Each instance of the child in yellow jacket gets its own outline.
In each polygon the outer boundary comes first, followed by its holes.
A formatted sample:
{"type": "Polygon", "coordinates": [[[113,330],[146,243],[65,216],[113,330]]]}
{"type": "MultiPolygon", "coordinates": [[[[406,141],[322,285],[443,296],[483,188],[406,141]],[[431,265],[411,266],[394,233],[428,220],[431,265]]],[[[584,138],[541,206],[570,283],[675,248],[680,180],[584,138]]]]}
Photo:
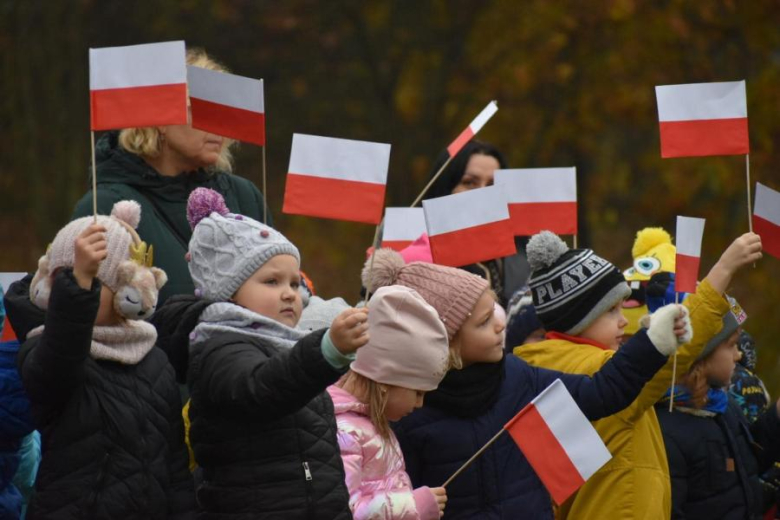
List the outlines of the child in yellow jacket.
{"type": "MultiPolygon", "coordinates": [[[[563,241],[553,233],[543,232],[530,239],[526,252],[533,272],[529,282],[538,316],[548,332],[546,341],[516,347],[513,353],[532,365],[569,373],[592,375],[615,354],[627,322],[621,312],[622,301],[631,293],[626,281],[605,275],[612,264],[587,249],[569,249],[563,241]]],[[[614,457],[587,481],[577,493],[560,507],[556,517],[578,519],[669,519],[671,515],[671,488],[665,448],[654,406],[672,383],[672,358],[644,388],[633,404],[618,414],[596,421],[594,425],[614,457]]],[[[729,306],[723,295],[736,271],[743,266],[754,262],[761,257],[761,242],[759,236],[749,232],[732,242],[695,292],[686,299],[694,332],[692,341],[678,350],[677,361],[678,375],[687,371],[708,340],[718,332],[729,306]]]]}

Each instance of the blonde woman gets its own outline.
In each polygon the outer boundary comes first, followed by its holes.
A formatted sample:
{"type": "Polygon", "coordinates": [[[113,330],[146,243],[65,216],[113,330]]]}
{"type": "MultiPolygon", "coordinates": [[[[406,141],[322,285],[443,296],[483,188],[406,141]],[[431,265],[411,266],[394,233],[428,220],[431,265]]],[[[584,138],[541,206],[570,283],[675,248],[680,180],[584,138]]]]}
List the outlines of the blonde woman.
{"type": "MultiPolygon", "coordinates": [[[[189,195],[195,188],[204,187],[214,189],[222,194],[230,211],[262,221],[264,198],[251,181],[232,174],[231,140],[193,128],[189,124],[142,128],[131,128],[103,135],[96,144],[98,213],[108,214],[117,201],[131,199],[141,203],[143,216],[138,232],[142,240],[155,245],[154,262],[168,274],[169,281],[159,294],[160,306],[169,297],[176,294],[193,294],[194,288],[185,259],[191,230],[186,218],[186,206],[189,195]]],[[[212,59],[202,49],[190,49],[187,53],[187,64],[224,72],[224,67],[212,59]]],[[[72,219],[92,214],[92,191],[84,195],[75,207],[72,219]]]]}

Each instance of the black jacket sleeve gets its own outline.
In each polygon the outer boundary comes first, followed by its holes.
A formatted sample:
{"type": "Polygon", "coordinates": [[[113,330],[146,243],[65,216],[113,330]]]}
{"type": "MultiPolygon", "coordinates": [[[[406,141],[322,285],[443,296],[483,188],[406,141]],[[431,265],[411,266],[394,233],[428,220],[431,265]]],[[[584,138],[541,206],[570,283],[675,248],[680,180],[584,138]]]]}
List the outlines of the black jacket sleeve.
{"type": "Polygon", "coordinates": [[[246,336],[231,333],[219,337],[218,341],[213,338],[194,348],[189,377],[193,398],[197,396],[221,410],[244,414],[259,414],[273,420],[296,412],[338,379],[344,372],[333,368],[324,357],[321,351],[321,341],[326,329],[322,329],[305,337],[289,350],[276,349],[272,347],[261,349],[249,342],[246,336]]]}
{"type": "MultiPolygon", "coordinates": [[[[171,416],[169,420],[170,426],[168,444],[169,454],[168,458],[169,464],[170,486],[168,492],[168,504],[169,518],[181,520],[191,517],[195,507],[195,501],[193,477],[189,470],[189,456],[185,442],[181,400],[178,388],[172,382],[166,389],[165,397],[167,401],[171,416]]],[[[167,376],[173,382],[173,373],[167,376]]],[[[169,366],[164,370],[172,370],[169,366]]]]}
{"type": "Polygon", "coordinates": [[[591,377],[583,375],[567,374],[555,371],[537,368],[536,392],[540,392],[556,379],[560,379],[567,388],[578,405],[587,418],[592,421],[617,413],[631,404],[637,397],[644,386],[666,362],[667,358],[658,351],[647,336],[646,331],[641,330],[591,377]]]}
{"type": "Polygon", "coordinates": [[[44,324],[45,316],[45,311],[34,305],[30,299],[29,290],[33,275],[28,275],[21,280],[15,282],[7,288],[4,295],[4,304],[8,318],[20,343],[24,343],[28,332],[34,328],[44,324]]]}
{"type": "Polygon", "coordinates": [[[56,404],[67,400],[72,392],[82,383],[84,375],[84,364],[90,352],[93,328],[100,302],[101,283],[95,278],[90,291],[82,289],[75,280],[71,269],[63,269],[55,277],[45,318],[45,326],[42,336],[28,340],[21,350],[18,359],[20,371],[25,388],[32,402],[56,404]]]}
{"type": "Polygon", "coordinates": [[[149,322],[154,325],[158,333],[157,346],[165,352],[176,373],[176,380],[181,384],[185,384],[187,379],[189,336],[193,329],[197,326],[200,315],[204,309],[215,302],[189,295],[175,295],[167,299],[165,304],[150,317],[149,322]]]}
{"type": "Polygon", "coordinates": [[[775,461],[780,460],[780,420],[778,417],[776,403],[772,402],[769,407],[750,427],[750,431],[756,444],[761,448],[755,449],[759,470],[762,474],[774,465],[775,461]]]}

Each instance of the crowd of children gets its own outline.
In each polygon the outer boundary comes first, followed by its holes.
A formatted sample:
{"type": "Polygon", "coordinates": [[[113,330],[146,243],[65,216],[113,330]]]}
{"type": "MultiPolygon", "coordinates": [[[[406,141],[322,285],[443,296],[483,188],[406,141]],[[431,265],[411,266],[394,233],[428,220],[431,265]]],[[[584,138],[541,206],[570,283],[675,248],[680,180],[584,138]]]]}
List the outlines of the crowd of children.
{"type": "MultiPolygon", "coordinates": [[[[361,279],[371,298],[359,307],[314,297],[303,279],[299,249],[278,231],[247,215],[230,211],[219,192],[199,187],[189,195],[185,216],[192,230],[185,258],[196,294],[173,296],[157,309],[158,296],[168,277],[154,265],[153,248],[135,232],[142,219],[140,204],[129,200],[117,202],[108,216],[78,218],[60,229],[34,274],[12,285],[5,295],[6,309],[20,342],[0,348],[4,406],[0,506],[18,517],[25,502],[27,518],[265,518],[306,519],[566,518],[579,519],[758,518],[775,503],[776,480],[771,468],[780,458],[780,404],[754,403],[744,378],[731,385],[745,313],[726,293],[737,271],[761,258],[761,238],[750,232],[736,239],[685,302],[658,307],[629,335],[621,308],[632,292],[622,271],[590,249],[571,249],[554,233],[539,232],[525,246],[531,278],[509,303],[509,322],[489,281],[464,270],[406,259],[398,252],[379,248],[366,262],[361,279]],[[555,379],[561,381],[605,443],[613,457],[561,506],[555,508],[540,478],[509,436],[502,436],[445,488],[442,484],[555,379]],[[32,429],[39,431],[42,455],[33,492],[23,501],[16,467],[32,429]],[[675,362],[679,378],[670,390],[675,362]]],[[[742,358],[749,360],[748,341],[743,339],[742,358]]]]}

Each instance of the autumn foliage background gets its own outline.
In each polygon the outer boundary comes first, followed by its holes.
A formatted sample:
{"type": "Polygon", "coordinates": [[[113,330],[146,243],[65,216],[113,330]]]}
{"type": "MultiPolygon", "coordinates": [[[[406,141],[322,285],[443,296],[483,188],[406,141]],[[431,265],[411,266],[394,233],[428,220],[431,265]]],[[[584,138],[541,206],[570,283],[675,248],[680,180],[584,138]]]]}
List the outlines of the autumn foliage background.
{"type": "MultiPolygon", "coordinates": [[[[280,214],[292,132],[392,143],[387,204],[408,205],[426,182],[434,158],[492,98],[501,108],[479,136],[499,146],[513,167],[577,166],[581,232],[579,241],[624,268],[630,267],[633,236],[644,226],[662,226],[673,233],[676,214],[707,218],[701,271],[702,277],[731,240],[748,229],[744,156],[661,160],[654,85],[747,79],[752,178],[780,191],[780,29],[780,4],[776,1],[595,0],[579,2],[544,0],[419,1],[205,0],[134,2],[108,0],[0,1],[0,271],[35,270],[36,261],[88,186],[90,158],[87,48],[184,39],[188,45],[203,47],[235,73],[265,79],[270,203],[277,226],[302,249],[304,267],[321,295],[357,299],[360,269],[374,230],[368,226],[280,214]]],[[[776,398],[780,386],[780,260],[768,257],[739,275],[731,290],[750,315],[745,327],[758,341],[760,373],[776,398]]],[[[238,150],[236,172],[260,184],[260,148],[245,144],[238,150]]]]}

